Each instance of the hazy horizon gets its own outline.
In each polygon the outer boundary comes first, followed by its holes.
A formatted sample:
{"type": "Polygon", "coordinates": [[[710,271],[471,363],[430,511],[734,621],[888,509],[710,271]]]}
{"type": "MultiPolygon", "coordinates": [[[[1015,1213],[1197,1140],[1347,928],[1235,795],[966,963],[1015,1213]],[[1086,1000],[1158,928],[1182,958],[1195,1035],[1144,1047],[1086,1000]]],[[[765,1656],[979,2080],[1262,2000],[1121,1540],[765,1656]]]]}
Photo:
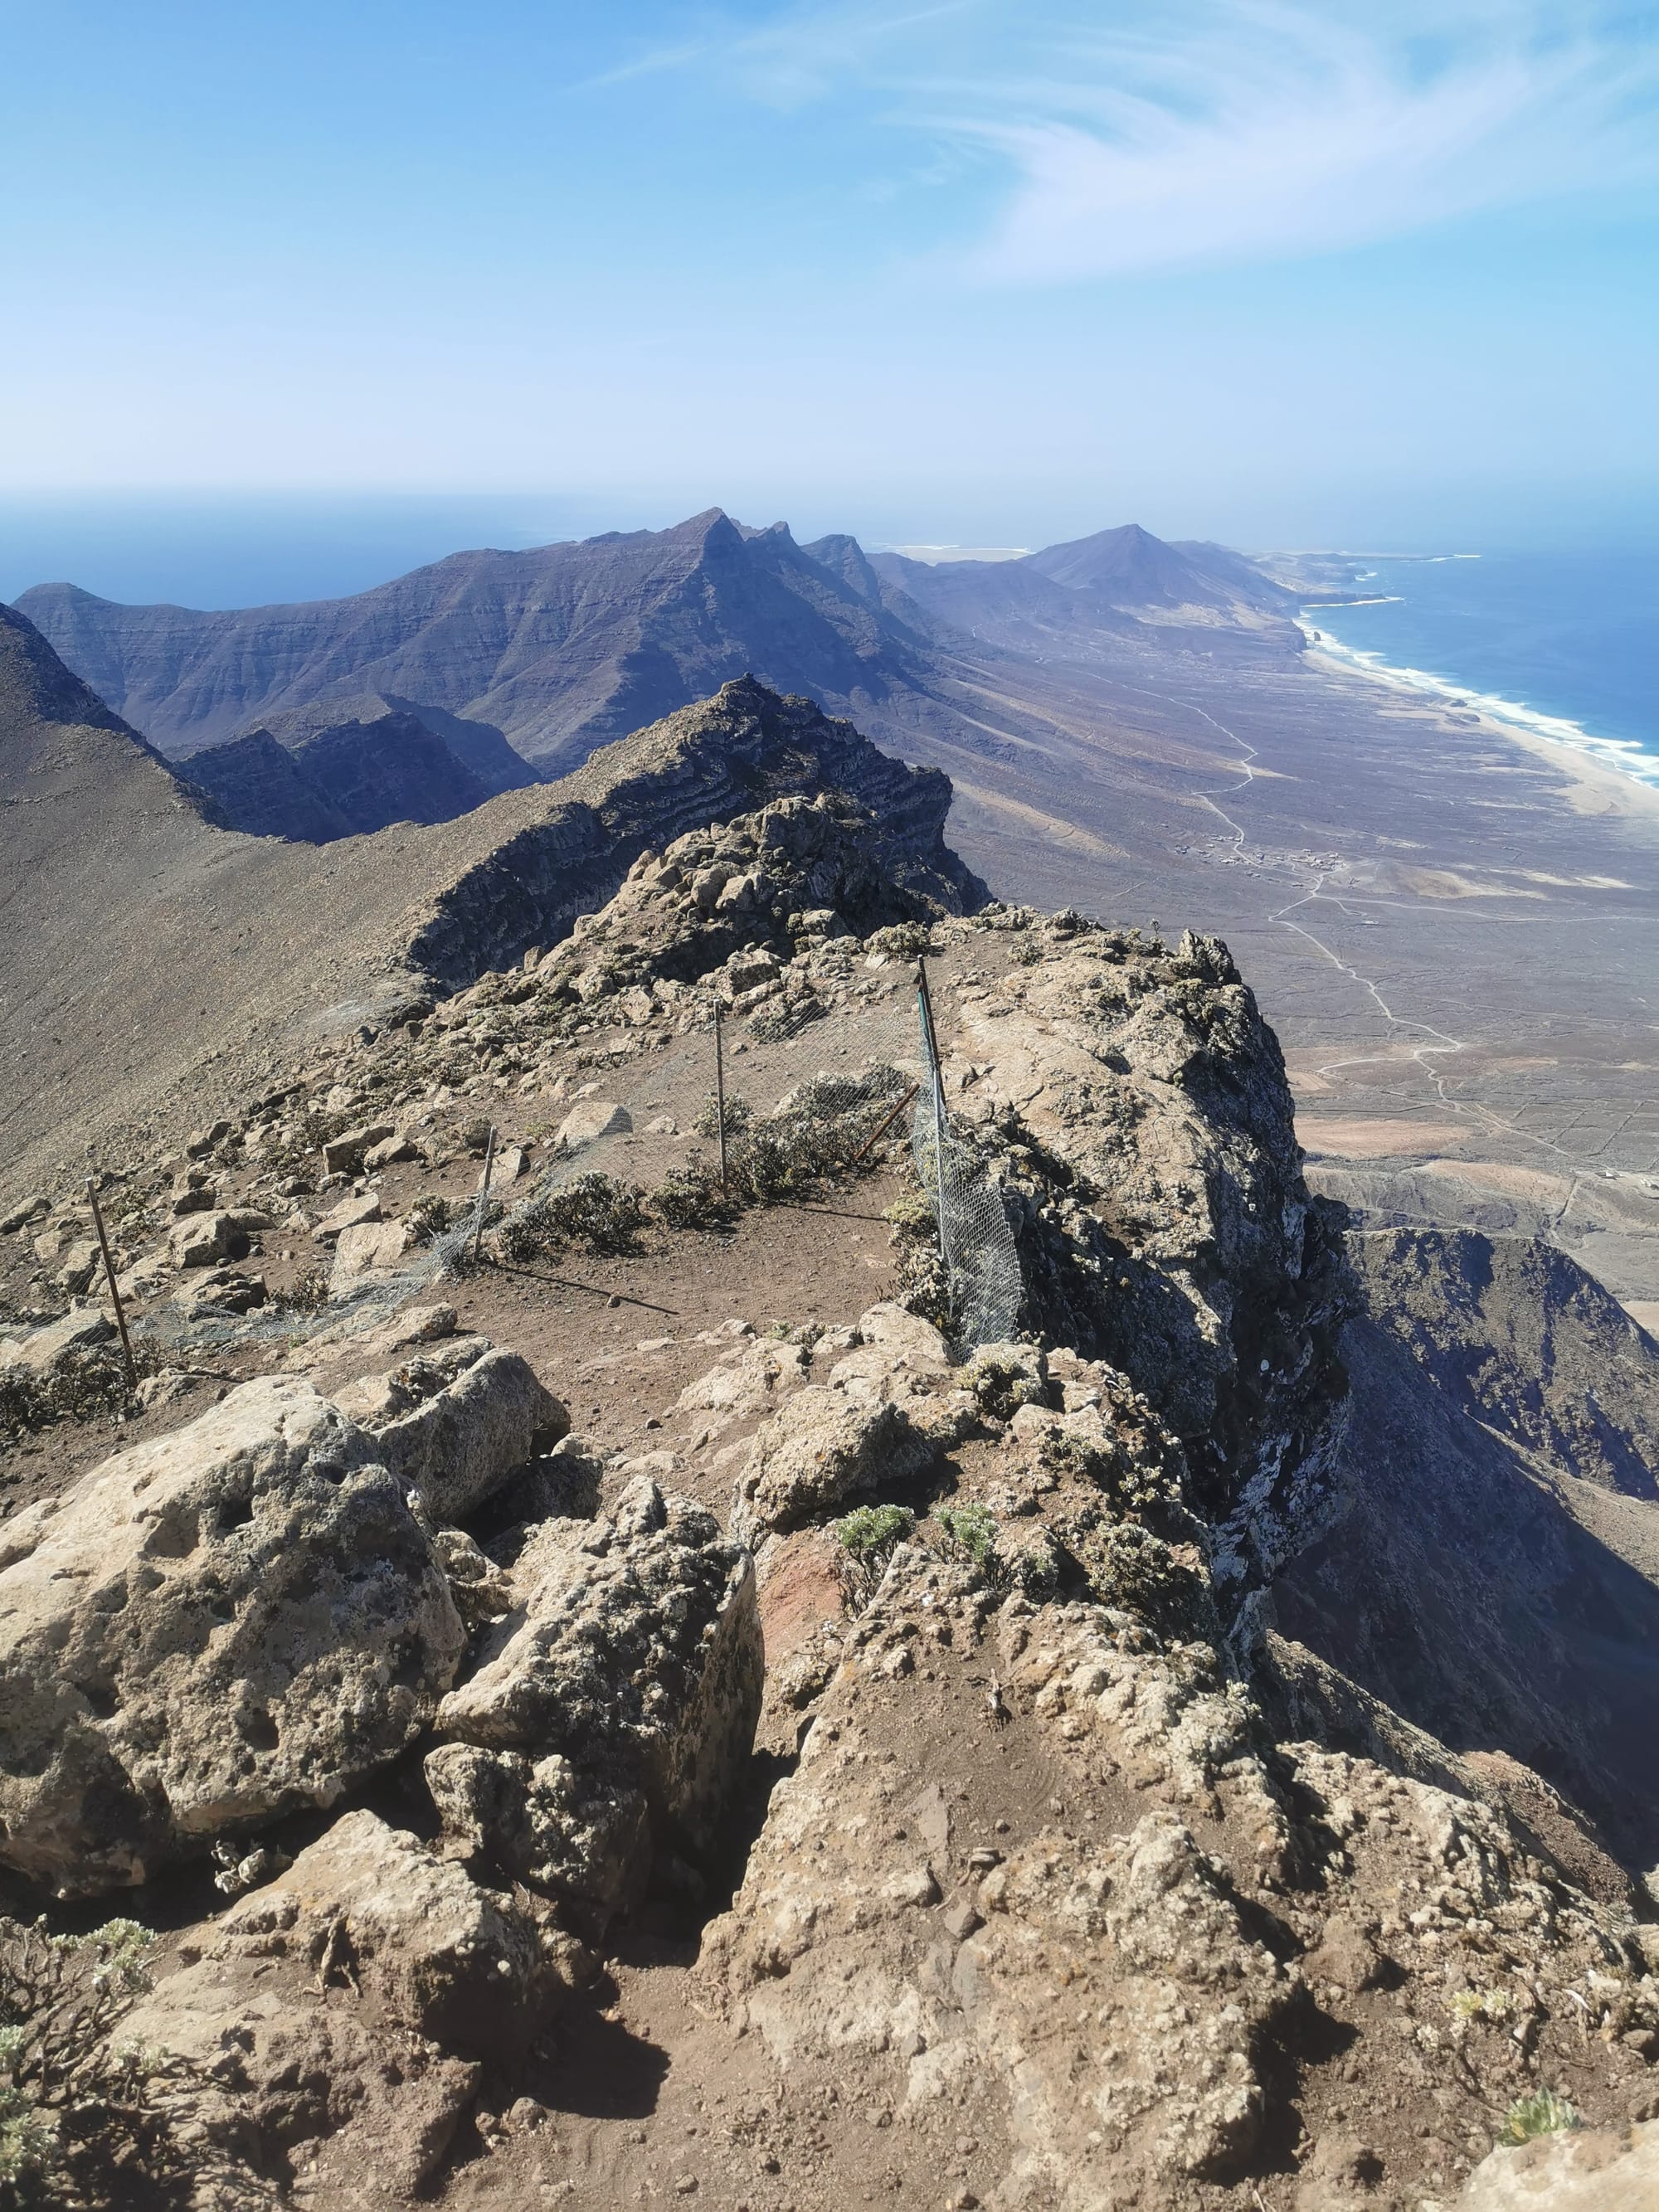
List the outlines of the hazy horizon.
{"type": "Polygon", "coordinates": [[[499,497],[226,493],[214,496],[133,493],[0,501],[0,600],[11,600],[35,585],[68,581],[100,597],[135,604],[168,602],[206,610],[349,596],[453,553],[487,546],[515,550],[615,530],[665,529],[717,505],[745,524],[787,523],[799,543],[836,531],[849,531],[869,551],[925,548],[962,558],[975,551],[1040,547],[1134,521],[1165,538],[1210,538],[1254,554],[1319,550],[1385,557],[1446,552],[1649,555],[1659,549],[1659,532],[1563,532],[1550,540],[1487,535],[1481,543],[1450,526],[1395,538],[1380,530],[1340,538],[1273,541],[1140,514],[1104,514],[1078,526],[1000,537],[986,530],[951,538],[922,524],[902,536],[861,526],[835,513],[747,513],[718,499],[681,511],[622,501],[608,513],[599,501],[523,494],[499,497]]]}

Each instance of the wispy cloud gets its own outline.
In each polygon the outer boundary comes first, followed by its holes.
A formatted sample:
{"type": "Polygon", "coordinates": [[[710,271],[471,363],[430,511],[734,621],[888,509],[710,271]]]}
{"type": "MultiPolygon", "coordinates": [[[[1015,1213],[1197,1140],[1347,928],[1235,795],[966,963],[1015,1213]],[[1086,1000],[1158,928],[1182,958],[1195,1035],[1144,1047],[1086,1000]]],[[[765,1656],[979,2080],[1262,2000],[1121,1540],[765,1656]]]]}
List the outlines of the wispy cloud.
{"type": "Polygon", "coordinates": [[[1290,6],[1232,4],[1167,15],[1158,34],[1067,41],[1065,70],[1009,85],[961,84],[927,116],[927,126],[1001,158],[1012,168],[1012,191],[969,261],[983,276],[1030,283],[1078,280],[1184,264],[1237,262],[1325,251],[1398,235],[1481,209],[1659,179],[1655,32],[1615,31],[1580,13],[1564,24],[1528,7],[1474,3],[1414,21],[1409,4],[1342,16],[1290,6]]]}
{"type": "Polygon", "coordinates": [[[791,0],[760,22],[714,11],[696,20],[694,35],[623,62],[612,78],[671,70],[716,73],[724,88],[782,110],[839,100],[856,122],[881,121],[927,141],[928,153],[898,177],[848,180],[863,198],[974,169],[980,234],[959,261],[982,280],[1050,284],[1160,268],[1304,255],[1395,236],[1486,208],[1659,180],[1659,20],[1649,5],[1588,0],[791,0]]]}

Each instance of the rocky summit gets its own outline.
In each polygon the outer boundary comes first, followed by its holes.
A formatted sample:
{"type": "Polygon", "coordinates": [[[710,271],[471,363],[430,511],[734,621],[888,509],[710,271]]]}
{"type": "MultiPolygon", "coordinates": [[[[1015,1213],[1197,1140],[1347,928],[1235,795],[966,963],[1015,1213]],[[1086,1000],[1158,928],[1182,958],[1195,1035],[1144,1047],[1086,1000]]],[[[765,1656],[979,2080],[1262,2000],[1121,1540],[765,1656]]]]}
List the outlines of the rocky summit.
{"type": "MultiPolygon", "coordinates": [[[[825,2212],[862,2203],[1007,2212],[1467,2212],[1650,2205],[1659,2166],[1658,1790],[1606,1655],[1653,1664],[1656,1346],[1559,1255],[1465,1235],[1355,1235],[1341,1205],[1309,1191],[1279,1048],[1225,945],[999,903],[945,845],[945,780],[885,762],[846,726],[745,682],[628,744],[580,790],[506,795],[506,835],[405,899],[386,989],[371,1017],[300,1032],[198,1117],[128,1123],[93,1176],[39,1170],[0,1210],[1,2183],[70,2203],[344,2207],[691,2204],[825,2212]],[[1558,1548],[1518,1557],[1504,1530],[1523,1510],[1558,1548]],[[132,1364],[101,1289],[107,1235],[132,1364]]],[[[153,796],[166,835],[196,852],[220,831],[81,693],[60,705],[153,796]]]]}

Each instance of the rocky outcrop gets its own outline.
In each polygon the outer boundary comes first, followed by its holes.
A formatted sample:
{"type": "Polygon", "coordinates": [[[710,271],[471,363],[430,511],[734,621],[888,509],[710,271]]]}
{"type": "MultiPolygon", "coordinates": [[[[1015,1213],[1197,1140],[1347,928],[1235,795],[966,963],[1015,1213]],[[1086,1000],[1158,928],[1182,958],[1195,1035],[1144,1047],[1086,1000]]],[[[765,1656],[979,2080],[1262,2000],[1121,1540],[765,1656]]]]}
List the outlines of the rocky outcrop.
{"type": "Polygon", "coordinates": [[[732,1516],[733,1532],[750,1543],[768,1530],[786,1530],[809,1518],[824,1517],[859,1494],[907,1484],[933,1456],[933,1443],[892,1401],[870,1401],[832,1388],[813,1385],[797,1391],[761,1426],[738,1479],[732,1516]]]}
{"type": "Polygon", "coordinates": [[[325,1806],[413,1742],[452,1680],[465,1636],[432,1547],[368,1436],[304,1382],[272,1378],[246,1383],[185,1429],[116,1455],[69,1492],[9,1521],[0,1593],[0,1857],[17,1870],[70,1893],[141,1881],[163,1865],[298,1806],[325,1806]]]}
{"type": "Polygon", "coordinates": [[[1218,1588],[1231,1614],[1313,1534],[1330,1508],[1346,1388],[1336,1336],[1354,1301],[1334,1224],[1304,1187],[1279,1048],[1223,945],[1188,935],[1173,951],[1063,915],[1030,930],[1027,957],[1001,977],[970,979],[958,993],[962,1058],[974,1066],[953,1108],[957,1129],[1014,1204],[1027,1321],[1035,1334],[1119,1368],[1181,1438],[1190,1462],[1194,1507],[1210,1526],[1218,1588]]]}
{"type": "Polygon", "coordinates": [[[1481,2163],[1456,2203],[1456,2212],[1648,2212],[1659,2200],[1659,2120],[1650,2120],[1620,2130],[1559,2129],[1516,2148],[1499,2148],[1481,2163]]]}
{"type": "Polygon", "coordinates": [[[201,1942],[186,1942],[182,1969],[168,1976],[123,2024],[125,2035],[186,2061],[222,2095],[222,2106],[204,2115],[210,2125],[253,2131],[268,2161],[325,2138],[321,2179],[371,2203],[418,2189],[446,2149],[478,2088],[482,2062],[498,2065],[520,2058],[547,2018],[557,1987],[536,1924],[507,1899],[483,1891],[409,1834],[362,1810],[342,1819],[278,1877],[239,1901],[201,1942]]]}
{"type": "Polygon", "coordinates": [[[721,1539],[712,1516],[640,1477],[598,1523],[548,1522],[534,1534],[511,1571],[513,1607],[487,1644],[478,1668],[443,1702],[435,1725],[446,1744],[427,1759],[428,1779],[448,1836],[459,1849],[566,1900],[599,1925],[642,1889],[655,1850],[704,1854],[718,1832],[758,1717],[763,1665],[752,1566],[745,1552],[721,1539]]]}
{"type": "MultiPolygon", "coordinates": [[[[830,2085],[907,2123],[892,2154],[947,2159],[982,2202],[1049,2202],[1071,2212],[1249,2202],[1248,2175],[1272,2172],[1285,2061],[1328,2033],[1341,2049],[1363,2033],[1421,2054],[1420,2086],[1438,2085],[1446,2118],[1504,2109],[1526,2078],[1519,2053],[1577,2010],[1567,1985],[1589,1972],[1613,2032],[1641,2041],[1659,2001],[1641,1945],[1517,1846],[1499,1814],[1360,1760],[1273,1742],[1249,1693],[1202,1644],[1148,1633],[1132,1606],[997,1596],[982,1577],[919,1544],[902,1547],[854,1630],[793,1774],[781,1784],[733,1908],[706,1931],[698,1977],[734,2026],[762,2038],[793,2102],[808,2110],[830,2085]]],[[[1370,2203],[1405,2204],[1400,2188],[1430,2180],[1422,2147],[1318,2122],[1300,2203],[1336,2212],[1345,2160],[1370,2203]]]]}
{"type": "Polygon", "coordinates": [[[772,854],[742,839],[711,837],[701,859],[684,852],[684,877],[724,867],[708,898],[760,867],[761,879],[732,890],[704,945],[685,948],[691,960],[724,935],[723,952],[758,941],[805,906],[825,906],[841,890],[865,927],[921,914],[969,910],[985,898],[984,887],[945,847],[942,831],[951,787],[937,770],[906,768],[803,697],[781,697],[748,677],[595,757],[558,787],[559,801],[446,890],[409,948],[411,963],[450,989],[469,983],[484,970],[515,965],[529,945],[557,945],[580,916],[605,906],[641,856],[789,794],[836,793],[829,819],[777,840],[776,860],[786,864],[784,881],[769,886],[764,876],[772,854]],[[825,896],[793,891],[787,863],[823,861],[836,816],[879,823],[830,861],[825,896]]]}
{"type": "Polygon", "coordinates": [[[363,1392],[379,1455],[403,1486],[415,1492],[433,1519],[451,1523],[466,1517],[537,1453],[549,1450],[569,1431],[569,1415],[519,1353],[489,1346],[487,1340],[456,1339],[440,1355],[414,1358],[363,1392]]]}
{"type": "Polygon", "coordinates": [[[252,835],[310,843],[324,843],[352,834],[353,825],[329,793],[307,775],[300,763],[267,732],[260,731],[198,751],[181,771],[193,787],[202,792],[222,813],[228,825],[252,835]]]}
{"type": "Polygon", "coordinates": [[[1370,1313],[1458,1406],[1529,1453],[1540,1454],[1572,1478],[1650,1501],[1659,1498],[1659,1346],[1587,1271],[1553,1245],[1524,1237],[1492,1238],[1468,1230],[1377,1230],[1352,1236],[1347,1246],[1370,1313]]]}

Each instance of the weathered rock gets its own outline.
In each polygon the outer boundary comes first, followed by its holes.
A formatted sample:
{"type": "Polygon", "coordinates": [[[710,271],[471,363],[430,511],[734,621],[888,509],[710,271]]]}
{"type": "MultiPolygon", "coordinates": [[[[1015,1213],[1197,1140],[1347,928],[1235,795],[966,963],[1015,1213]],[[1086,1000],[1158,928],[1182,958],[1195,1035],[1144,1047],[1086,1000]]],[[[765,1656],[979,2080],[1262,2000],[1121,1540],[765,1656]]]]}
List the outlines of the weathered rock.
{"type": "Polygon", "coordinates": [[[323,2139],[311,2181],[324,2202],[375,2203],[407,2196],[433,2172],[477,2090],[482,2062],[508,2064],[521,2055],[544,2021],[556,1990],[534,1923],[504,1898],[484,1892],[409,1834],[360,1811],[344,1817],[274,1881],[235,1904],[200,1947],[186,1943],[185,1967],[164,1980],[122,2024],[122,2033],[192,2061],[222,2093],[226,2104],[208,2122],[251,2124],[269,2155],[323,2139]]]}
{"type": "Polygon", "coordinates": [[[1475,2171],[1456,2203],[1460,2212],[1651,2212],[1659,2203],[1659,2120],[1651,2119],[1623,2130],[1555,2132],[1517,2148],[1495,2149],[1475,2171]]]}
{"type": "Polygon", "coordinates": [[[40,1881],[74,1893],[130,1881],[297,1806],[331,1804],[347,1785],[398,1755],[427,1722],[452,1678],[465,1637],[441,1567],[371,1438],[304,1382],[272,1377],[245,1384],[185,1429],[116,1455],[23,1528],[8,1525],[9,1561],[0,1581],[0,1859],[40,1881]]]}
{"type": "Polygon", "coordinates": [[[370,1273],[386,1273],[395,1269],[409,1247],[407,1227],[400,1222],[362,1222],[345,1228],[337,1237],[330,1281],[331,1295],[370,1273]]]}
{"type": "Polygon", "coordinates": [[[724,1423],[771,1407],[805,1381],[809,1370],[808,1354],[801,1346],[766,1340],[739,1342],[709,1370],[683,1389],[676,1403],[679,1412],[714,1413],[724,1423]]]}
{"type": "Polygon", "coordinates": [[[9,1209],[0,1218],[0,1234],[17,1233],[33,1222],[45,1217],[50,1209],[50,1200],[45,1193],[36,1193],[24,1199],[9,1209]]]}
{"type": "Polygon", "coordinates": [[[1049,1395],[1047,1359],[1041,1347],[1015,1343],[980,1346],[966,1365],[962,1380],[982,1408],[994,1418],[1007,1419],[1023,1405],[1047,1405],[1049,1395]]]}
{"type": "Polygon", "coordinates": [[[865,1345],[883,1346],[894,1358],[902,1358],[921,1367],[949,1365],[950,1354],[943,1335],[936,1327],[896,1302],[884,1301],[862,1313],[857,1328],[865,1345]]]}
{"type": "Polygon", "coordinates": [[[372,1192],[346,1198],[317,1224],[311,1232],[313,1241],[326,1244],[335,1243],[347,1230],[362,1225],[379,1223],[384,1218],[381,1200],[377,1194],[372,1192]]]}
{"type": "Polygon", "coordinates": [[[569,1150],[610,1135],[629,1133],[634,1125],[629,1109],[617,1103],[596,1098],[581,1101],[565,1116],[559,1127],[556,1142],[569,1150]]]}
{"type": "Polygon", "coordinates": [[[0,1346],[0,1366],[20,1366],[37,1374],[46,1374],[65,1356],[82,1352],[112,1339],[116,1334],[112,1322],[96,1309],[77,1309],[54,1322],[32,1331],[14,1342],[0,1346]]]}
{"type": "Polygon", "coordinates": [[[392,1124],[376,1122],[346,1131],[325,1143],[322,1149],[324,1166],[326,1173],[353,1174],[362,1167],[368,1152],[393,1136],[392,1124]]]}
{"type": "Polygon", "coordinates": [[[516,1352],[495,1348],[429,1397],[375,1430],[376,1445],[386,1463],[405,1486],[415,1488],[430,1516],[447,1522],[462,1519],[538,1452],[548,1450],[568,1431],[569,1418],[564,1406],[544,1388],[526,1360],[516,1352]]]}
{"type": "Polygon", "coordinates": [[[644,1884],[653,1845],[702,1852],[710,1845],[752,1740],[761,1701],[763,1656],[751,1561],[701,1509],[639,1477],[627,1487],[611,1516],[596,1523],[551,1522],[537,1533],[513,1569],[516,1609],[495,1632],[479,1670],[443,1702],[436,1728],[450,1742],[428,1761],[430,1783],[448,1831],[463,1850],[483,1850],[512,1873],[579,1903],[601,1920],[644,1884]]]}
{"type": "Polygon", "coordinates": [[[422,1158],[422,1149],[416,1141],[407,1134],[394,1132],[383,1139],[368,1146],[364,1152],[362,1163],[365,1170],[372,1173],[393,1164],[422,1158]]]}
{"type": "Polygon", "coordinates": [[[99,1244],[89,1237],[72,1242],[60,1256],[56,1270],[58,1281],[73,1295],[78,1296],[87,1291],[100,1265],[100,1253],[99,1244]]]}
{"type": "Polygon", "coordinates": [[[895,1402],[854,1395],[820,1386],[807,1386],[788,1399],[757,1431],[738,1479],[732,1515],[733,1533],[744,1542],[768,1529],[785,1529],[834,1509],[848,1497],[912,1478],[928,1462],[933,1449],[895,1402]]]}
{"type": "Polygon", "coordinates": [[[173,1229],[168,1243],[173,1264],[184,1269],[213,1265],[222,1261],[240,1257],[247,1249],[247,1235],[235,1227],[228,1211],[216,1210],[187,1217],[173,1229]]]}
{"type": "Polygon", "coordinates": [[[460,1868],[434,1855],[419,1839],[362,1809],[345,1815],[272,1881],[235,1903],[219,1923],[207,1956],[215,1960],[293,1955],[317,1973],[333,1932],[337,1956],[348,1957],[362,1990],[377,1997],[396,2020],[458,2056],[500,2060],[524,2050],[543,2022],[550,1990],[535,1925],[505,1899],[480,1889],[460,1868]]]}

